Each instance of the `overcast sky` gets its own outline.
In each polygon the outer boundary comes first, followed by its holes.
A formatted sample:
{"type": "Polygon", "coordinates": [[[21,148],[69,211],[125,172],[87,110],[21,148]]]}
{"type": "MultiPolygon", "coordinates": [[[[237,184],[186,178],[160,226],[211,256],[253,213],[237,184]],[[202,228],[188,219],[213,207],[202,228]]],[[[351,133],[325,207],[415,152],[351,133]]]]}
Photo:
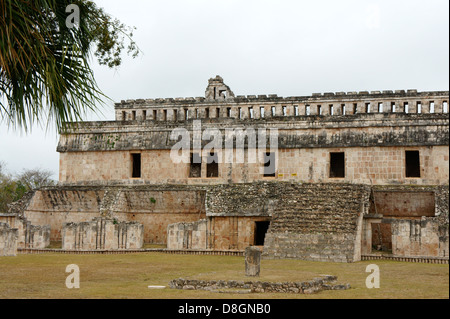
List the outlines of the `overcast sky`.
{"type": "MultiPolygon", "coordinates": [[[[136,59],[125,57],[121,69],[113,70],[99,66],[93,61],[96,79],[102,91],[114,101],[143,98],[203,96],[210,77],[221,75],[236,95],[278,94],[283,97],[305,95],[320,92],[413,89],[423,90],[449,90],[449,0],[398,0],[386,1],[342,0],[338,1],[324,0],[311,1],[275,0],[96,0],[98,5],[127,25],[137,27],[134,38],[143,53],[136,59]]],[[[0,161],[5,162],[9,173],[19,173],[24,169],[39,168],[54,171],[54,179],[58,179],[59,157],[56,148],[59,137],[52,131],[46,134],[43,129],[35,128],[28,136],[9,130],[5,124],[0,124],[0,161]]],[[[85,120],[114,120],[113,102],[108,102],[102,116],[91,114],[85,120]]]]}

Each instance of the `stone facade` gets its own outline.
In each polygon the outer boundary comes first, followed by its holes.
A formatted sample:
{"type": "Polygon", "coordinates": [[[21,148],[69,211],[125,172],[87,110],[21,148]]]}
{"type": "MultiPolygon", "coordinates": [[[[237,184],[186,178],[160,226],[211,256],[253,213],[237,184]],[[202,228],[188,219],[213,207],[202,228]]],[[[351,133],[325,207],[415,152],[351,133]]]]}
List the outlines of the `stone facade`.
{"type": "Polygon", "coordinates": [[[264,258],[298,258],[311,260],[353,262],[378,248],[402,255],[448,256],[448,212],[449,142],[448,91],[419,92],[415,90],[344,92],[318,94],[283,98],[276,95],[236,95],[219,75],[209,80],[204,97],[127,100],[115,104],[115,121],[77,123],[61,136],[57,150],[60,154],[60,184],[56,187],[38,190],[22,203],[11,208],[15,213],[24,215],[33,225],[51,225],[51,240],[62,240],[63,224],[91,222],[95,217],[142,224],[144,243],[165,244],[172,249],[244,250],[249,246],[261,246],[264,258]],[[175,162],[173,149],[182,142],[189,145],[188,152],[178,151],[175,162]],[[212,142],[216,142],[213,157],[207,148],[212,142]],[[421,229],[409,237],[408,231],[421,229]],[[216,163],[207,162],[209,158],[216,158],[216,163]],[[214,138],[204,133],[214,131],[214,138]],[[268,172],[267,157],[271,158],[268,172]]]}

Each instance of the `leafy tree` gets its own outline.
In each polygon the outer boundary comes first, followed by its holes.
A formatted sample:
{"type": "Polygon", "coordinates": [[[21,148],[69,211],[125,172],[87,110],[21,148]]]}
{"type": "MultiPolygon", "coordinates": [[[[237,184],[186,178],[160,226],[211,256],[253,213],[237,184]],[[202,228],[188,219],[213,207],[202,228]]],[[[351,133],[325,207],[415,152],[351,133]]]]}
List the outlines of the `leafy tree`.
{"type": "Polygon", "coordinates": [[[140,51],[132,39],[133,29],[126,26],[118,20],[113,18],[93,2],[85,0],[0,0],[0,120],[5,120],[11,126],[27,131],[31,125],[54,122],[59,130],[66,129],[66,123],[79,121],[88,110],[96,111],[106,97],[99,89],[89,62],[93,52],[99,63],[111,68],[118,67],[122,62],[121,55],[126,43],[129,55],[137,56],[140,51]],[[72,11],[65,12],[69,5],[75,5],[79,10],[79,25],[66,24],[72,11]]]}
{"type": "Polygon", "coordinates": [[[27,191],[36,189],[47,186],[51,186],[55,185],[55,181],[51,180],[52,173],[51,171],[38,169],[31,169],[29,170],[24,170],[17,178],[18,183],[20,183],[27,191]]]}
{"type": "Polygon", "coordinates": [[[10,174],[6,173],[4,163],[0,162],[0,213],[7,212],[9,204],[19,200],[29,191],[42,187],[55,185],[55,182],[51,178],[52,173],[50,171],[38,169],[24,170],[16,179],[10,174]]]}

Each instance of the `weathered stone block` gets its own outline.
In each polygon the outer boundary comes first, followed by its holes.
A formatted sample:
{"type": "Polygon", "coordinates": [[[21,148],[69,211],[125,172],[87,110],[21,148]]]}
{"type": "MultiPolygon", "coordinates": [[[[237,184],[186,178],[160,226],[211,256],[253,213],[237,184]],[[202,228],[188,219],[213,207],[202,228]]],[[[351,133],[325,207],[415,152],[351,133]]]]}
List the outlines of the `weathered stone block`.
{"type": "Polygon", "coordinates": [[[261,259],[261,255],[262,253],[260,248],[254,247],[247,247],[245,251],[245,268],[246,276],[253,277],[258,277],[260,274],[261,259]]]}

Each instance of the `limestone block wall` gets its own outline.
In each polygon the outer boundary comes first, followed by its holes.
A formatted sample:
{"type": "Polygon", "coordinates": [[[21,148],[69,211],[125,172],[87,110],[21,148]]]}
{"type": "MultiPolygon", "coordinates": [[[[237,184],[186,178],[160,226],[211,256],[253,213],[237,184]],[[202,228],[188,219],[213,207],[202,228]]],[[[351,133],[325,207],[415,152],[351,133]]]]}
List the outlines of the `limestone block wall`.
{"type": "Polygon", "coordinates": [[[50,224],[52,241],[60,241],[62,237],[62,228],[64,223],[79,223],[91,221],[95,218],[102,217],[114,218],[123,221],[137,222],[144,225],[144,239],[146,243],[165,244],[167,239],[167,225],[182,222],[191,222],[205,217],[204,208],[204,194],[201,190],[179,187],[146,185],[128,186],[119,186],[115,187],[109,186],[97,185],[93,186],[53,187],[37,191],[21,213],[34,225],[45,226],[50,224]]]}
{"type": "Polygon", "coordinates": [[[449,235],[448,224],[441,227],[436,219],[428,218],[424,218],[421,220],[395,220],[391,221],[392,237],[392,251],[394,255],[401,256],[424,256],[445,257],[449,257],[449,235]]]}
{"type": "Polygon", "coordinates": [[[17,252],[17,248],[18,230],[16,229],[11,228],[8,224],[2,223],[0,223],[0,257],[5,256],[16,256],[17,252]]]}
{"type": "Polygon", "coordinates": [[[140,249],[143,245],[143,225],[135,222],[119,222],[112,219],[97,218],[92,221],[79,223],[68,223],[64,224],[62,234],[63,232],[62,248],[66,250],[108,250],[131,249],[140,249]]]}
{"type": "Polygon", "coordinates": [[[182,249],[190,249],[194,250],[199,249],[207,249],[207,220],[203,219],[195,222],[189,223],[179,223],[168,225],[167,249],[171,249],[175,250],[182,249]]]}

